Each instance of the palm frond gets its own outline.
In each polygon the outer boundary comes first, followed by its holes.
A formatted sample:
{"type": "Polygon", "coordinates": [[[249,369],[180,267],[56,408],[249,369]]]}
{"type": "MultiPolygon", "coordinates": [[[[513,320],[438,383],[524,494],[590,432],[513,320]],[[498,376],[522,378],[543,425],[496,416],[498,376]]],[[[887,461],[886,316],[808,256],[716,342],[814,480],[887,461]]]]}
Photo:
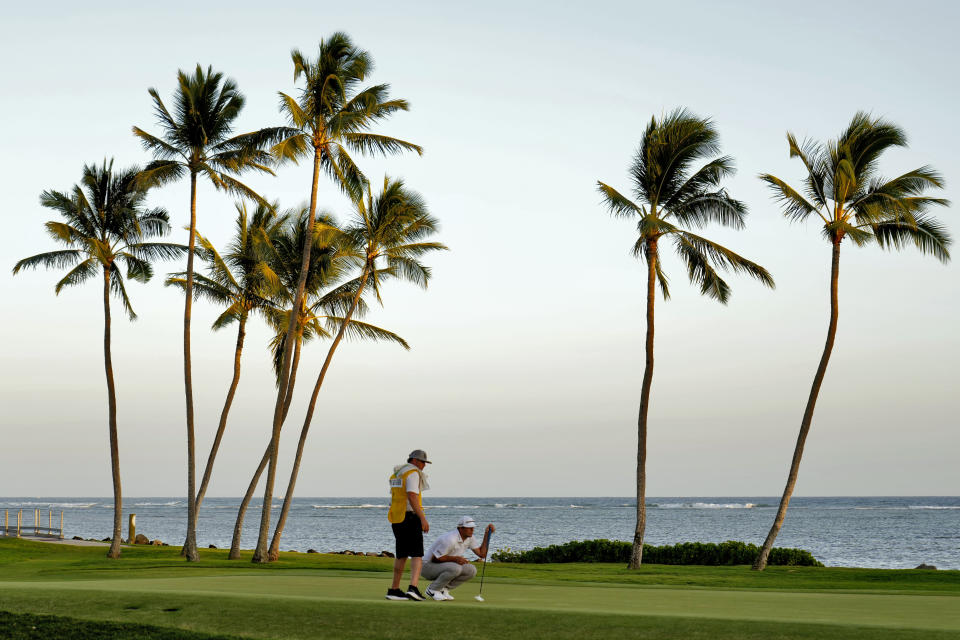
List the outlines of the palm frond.
{"type": "Polygon", "coordinates": [[[93,257],[84,260],[66,274],[55,286],[55,293],[59,294],[62,289],[69,286],[73,286],[81,284],[97,274],[97,268],[101,263],[93,257]]]}
{"type": "Polygon", "coordinates": [[[760,179],[768,184],[774,194],[774,198],[780,202],[783,208],[784,215],[793,221],[803,221],[812,214],[816,214],[826,221],[818,209],[788,184],[779,178],[770,174],[760,174],[760,179]]]}
{"type": "Polygon", "coordinates": [[[900,249],[908,244],[912,244],[924,254],[930,254],[945,264],[950,260],[949,247],[952,242],[950,235],[946,227],[936,220],[929,216],[919,215],[912,224],[899,220],[891,220],[879,223],[873,226],[873,233],[879,245],[885,249],[900,249]]]}
{"type": "Polygon", "coordinates": [[[347,147],[365,154],[378,153],[384,155],[399,153],[405,151],[412,151],[422,156],[424,151],[421,146],[388,136],[364,132],[344,133],[343,138],[347,147]]]}
{"type": "MultiPolygon", "coordinates": [[[[347,327],[344,333],[345,337],[355,339],[377,341],[389,341],[401,345],[404,349],[409,350],[410,346],[402,337],[388,330],[378,327],[374,325],[351,319],[347,324],[347,327]]],[[[345,319],[341,317],[327,316],[326,321],[327,327],[331,334],[338,332],[344,323],[345,319]]]]}
{"type": "Polygon", "coordinates": [[[598,181],[597,187],[610,214],[616,217],[630,217],[634,215],[644,215],[644,210],[614,189],[605,183],[598,181]]]}
{"type": "Polygon", "coordinates": [[[41,267],[58,269],[75,266],[83,255],[81,251],[74,249],[69,249],[42,253],[19,260],[14,266],[12,272],[15,275],[24,269],[35,269],[41,267]]]}
{"type": "Polygon", "coordinates": [[[137,316],[133,309],[124,285],[123,278],[120,270],[116,264],[112,264],[110,270],[110,287],[111,291],[116,297],[120,299],[122,305],[128,316],[131,321],[136,320],[137,316]]]}

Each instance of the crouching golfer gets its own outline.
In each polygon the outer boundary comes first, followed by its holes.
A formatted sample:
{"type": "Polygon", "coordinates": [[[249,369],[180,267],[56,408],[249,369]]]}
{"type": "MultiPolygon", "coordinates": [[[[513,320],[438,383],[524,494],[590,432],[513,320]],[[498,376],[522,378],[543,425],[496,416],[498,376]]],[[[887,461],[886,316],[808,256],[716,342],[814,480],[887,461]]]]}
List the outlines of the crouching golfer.
{"type": "Polygon", "coordinates": [[[392,584],[386,595],[388,600],[425,600],[418,588],[418,583],[421,573],[423,550],[423,533],[429,531],[429,524],[425,516],[422,505],[422,491],[429,488],[426,476],[423,472],[425,465],[431,463],[425,451],[418,449],[410,452],[406,464],[396,466],[389,479],[391,499],[388,515],[396,541],[396,556],[394,564],[392,584]],[[400,590],[400,584],[408,556],[411,560],[410,584],[406,593],[400,590]]]}
{"type": "Polygon", "coordinates": [[[480,558],[485,558],[487,554],[490,534],[495,531],[494,524],[487,524],[482,544],[478,547],[473,535],[476,524],[472,517],[464,516],[457,522],[457,528],[442,535],[433,543],[427,552],[423,563],[421,576],[434,581],[426,588],[426,595],[436,601],[455,600],[449,592],[476,576],[477,570],[464,556],[465,550],[470,549],[480,558]]]}

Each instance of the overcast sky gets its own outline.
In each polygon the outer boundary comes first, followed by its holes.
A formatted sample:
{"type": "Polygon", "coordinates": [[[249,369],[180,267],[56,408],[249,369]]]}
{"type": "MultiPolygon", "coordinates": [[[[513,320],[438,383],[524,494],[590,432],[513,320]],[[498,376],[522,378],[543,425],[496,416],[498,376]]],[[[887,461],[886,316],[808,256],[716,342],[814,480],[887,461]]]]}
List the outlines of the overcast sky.
{"type": "MultiPolygon", "coordinates": [[[[827,326],[829,251],[817,225],[789,224],[756,176],[768,171],[797,184],[803,167],[788,158],[785,132],[822,139],[836,136],[859,108],[884,116],[906,129],[911,147],[884,155],[881,168],[889,176],[929,163],[947,177],[945,197],[959,201],[957,5],[951,2],[873,2],[868,11],[856,2],[649,2],[535,3],[481,3],[123,3],[19,3],[3,15],[0,153],[5,229],[0,240],[2,327],[0,382],[0,496],[110,495],[100,288],[94,284],[53,296],[56,271],[8,275],[16,259],[55,248],[41,225],[54,215],[37,204],[43,189],[68,189],[80,179],[83,164],[114,156],[119,167],[150,160],[129,131],[133,124],[158,133],[147,88],[170,100],[177,70],[209,65],[235,79],[248,100],[238,130],[280,124],[276,91],[294,92],[290,49],[313,54],[321,37],[343,29],[377,61],[370,82],[386,82],[413,107],[384,124],[380,131],[422,144],[425,156],[357,160],[371,179],[399,175],[425,196],[452,251],[428,259],[435,273],[427,292],[394,282],[369,320],[404,335],[413,348],[347,343],[338,351],[318,406],[298,488],[300,496],[374,496],[386,493],[386,477],[413,447],[428,450],[435,495],[632,495],[635,490],[636,418],[643,363],[643,266],[630,255],[634,226],[606,215],[595,188],[597,179],[628,191],[627,167],[648,119],[681,105],[714,120],[740,171],[727,187],[751,208],[744,232],[710,229],[709,235],[770,269],[778,289],[731,276],[734,295],[727,307],[700,296],[674,258],[666,259],[674,299],[657,307],[656,364],[649,426],[648,495],[779,496],[827,326]]],[[[911,250],[896,254],[843,244],[840,329],[801,467],[797,495],[955,495],[960,484],[958,269],[911,250]]],[[[186,493],[181,295],[162,286],[162,274],[184,267],[169,263],[150,284],[127,286],[140,320],[114,315],[114,365],[118,388],[121,465],[126,496],[177,496],[186,493]]],[[[257,320],[249,330],[240,387],[209,495],[241,495],[268,439],[274,396],[264,326],[257,320]]],[[[232,371],[233,330],[209,331],[218,310],[198,302],[192,323],[198,460],[205,460],[232,371]]],[[[283,486],[309,392],[327,348],[320,342],[305,350],[298,394],[281,445],[283,486]]],[[[231,198],[204,186],[199,192],[198,228],[220,247],[227,243],[235,216],[231,198]]],[[[250,181],[262,194],[293,207],[309,197],[309,167],[293,167],[250,181]]],[[[178,241],[187,242],[189,187],[186,181],[154,192],[151,202],[169,209],[178,241]]],[[[324,180],[319,204],[341,216],[349,210],[344,198],[324,180]]],[[[960,232],[956,208],[936,211],[955,238],[960,232]]]]}

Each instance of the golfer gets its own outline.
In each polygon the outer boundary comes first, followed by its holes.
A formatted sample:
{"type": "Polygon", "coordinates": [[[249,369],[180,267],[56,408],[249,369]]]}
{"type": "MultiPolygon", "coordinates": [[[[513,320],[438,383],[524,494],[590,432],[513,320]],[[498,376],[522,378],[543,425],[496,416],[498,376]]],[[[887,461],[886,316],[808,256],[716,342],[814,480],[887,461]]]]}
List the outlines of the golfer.
{"type": "Polygon", "coordinates": [[[489,536],[496,530],[493,524],[487,524],[482,545],[478,546],[473,536],[476,524],[471,516],[462,516],[457,524],[457,528],[440,536],[429,548],[422,569],[423,577],[434,581],[426,588],[426,595],[436,601],[455,600],[449,592],[475,577],[477,570],[464,555],[467,549],[471,550],[480,558],[485,558],[488,552],[489,536]]]}
{"type": "Polygon", "coordinates": [[[390,600],[412,600],[421,601],[425,599],[417,587],[422,569],[423,545],[423,533],[429,532],[429,524],[424,514],[422,503],[422,491],[429,489],[427,478],[423,471],[425,465],[431,463],[425,451],[417,449],[409,454],[406,463],[395,467],[389,479],[391,498],[388,519],[391,524],[396,541],[394,566],[392,584],[385,597],[390,600]],[[411,560],[411,574],[408,589],[405,594],[399,587],[408,556],[411,560]]]}

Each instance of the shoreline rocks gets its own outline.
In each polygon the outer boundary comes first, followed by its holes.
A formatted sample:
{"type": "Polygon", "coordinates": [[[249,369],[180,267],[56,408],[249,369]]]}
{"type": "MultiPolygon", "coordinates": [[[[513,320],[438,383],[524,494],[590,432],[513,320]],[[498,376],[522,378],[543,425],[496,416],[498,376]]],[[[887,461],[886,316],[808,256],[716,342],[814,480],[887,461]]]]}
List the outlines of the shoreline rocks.
{"type": "Polygon", "coordinates": [[[342,555],[361,556],[370,557],[393,558],[396,556],[391,552],[386,550],[379,552],[365,552],[359,551],[346,550],[342,551],[328,552],[335,555],[342,555]]]}

